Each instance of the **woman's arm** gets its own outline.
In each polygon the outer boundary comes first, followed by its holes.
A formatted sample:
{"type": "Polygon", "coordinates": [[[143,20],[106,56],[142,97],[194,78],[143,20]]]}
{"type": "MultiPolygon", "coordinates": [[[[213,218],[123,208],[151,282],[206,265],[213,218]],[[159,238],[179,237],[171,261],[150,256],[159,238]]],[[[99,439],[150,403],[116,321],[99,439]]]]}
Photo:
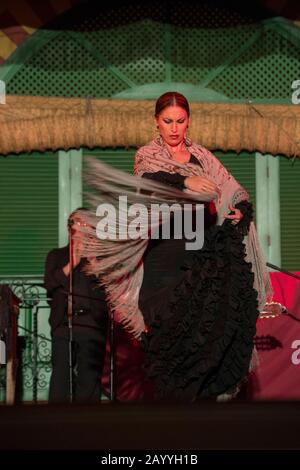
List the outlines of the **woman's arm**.
{"type": "Polygon", "coordinates": [[[192,191],[197,192],[203,195],[204,200],[212,200],[216,198],[220,195],[219,191],[217,187],[213,182],[206,178],[201,176],[193,176],[189,177],[182,175],[178,173],[170,173],[162,171],[151,173],[143,173],[142,177],[143,177],[162,183],[167,184],[171,186],[180,190],[188,189],[192,191]]]}
{"type": "Polygon", "coordinates": [[[159,172],[151,173],[143,173],[142,177],[166,184],[167,184],[180,190],[183,190],[185,187],[184,180],[185,182],[186,177],[177,173],[173,173],[173,174],[167,172],[161,171],[157,171],[159,172]]]}

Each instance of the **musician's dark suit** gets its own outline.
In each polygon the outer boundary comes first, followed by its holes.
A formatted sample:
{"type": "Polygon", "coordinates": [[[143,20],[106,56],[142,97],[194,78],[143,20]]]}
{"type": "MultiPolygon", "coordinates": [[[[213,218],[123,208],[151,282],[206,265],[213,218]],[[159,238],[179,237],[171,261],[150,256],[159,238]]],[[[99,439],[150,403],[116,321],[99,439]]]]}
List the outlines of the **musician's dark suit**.
{"type": "MultiPolygon", "coordinates": [[[[82,402],[99,401],[101,389],[101,378],[105,354],[105,347],[107,331],[108,314],[104,291],[97,282],[96,277],[86,275],[82,270],[87,260],[82,259],[73,271],[73,291],[75,295],[73,299],[73,358],[76,363],[74,380],[75,386],[75,401],[82,402]]],[[[52,338],[52,374],[50,383],[49,402],[69,402],[69,367],[68,340],[69,334],[67,318],[67,293],[69,289],[69,277],[64,274],[63,267],[69,263],[69,247],[67,247],[52,250],[47,257],[45,271],[45,285],[50,299],[51,312],[49,320],[52,338]]]]}

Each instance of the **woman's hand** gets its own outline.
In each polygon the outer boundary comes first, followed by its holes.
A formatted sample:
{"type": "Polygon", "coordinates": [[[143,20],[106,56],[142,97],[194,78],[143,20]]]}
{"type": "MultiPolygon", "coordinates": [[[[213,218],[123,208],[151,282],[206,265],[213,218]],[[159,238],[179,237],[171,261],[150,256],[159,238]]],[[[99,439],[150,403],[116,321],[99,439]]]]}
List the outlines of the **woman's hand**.
{"type": "Polygon", "coordinates": [[[220,191],[216,184],[205,177],[199,176],[192,176],[191,177],[187,177],[184,181],[185,187],[191,190],[199,193],[203,195],[206,199],[210,200],[215,199],[221,195],[220,191]]]}
{"type": "Polygon", "coordinates": [[[224,214],[224,218],[233,220],[232,221],[232,224],[236,225],[241,221],[243,217],[243,213],[238,209],[234,207],[231,205],[229,205],[229,208],[230,212],[234,212],[235,213],[231,215],[227,214],[224,214]]]}

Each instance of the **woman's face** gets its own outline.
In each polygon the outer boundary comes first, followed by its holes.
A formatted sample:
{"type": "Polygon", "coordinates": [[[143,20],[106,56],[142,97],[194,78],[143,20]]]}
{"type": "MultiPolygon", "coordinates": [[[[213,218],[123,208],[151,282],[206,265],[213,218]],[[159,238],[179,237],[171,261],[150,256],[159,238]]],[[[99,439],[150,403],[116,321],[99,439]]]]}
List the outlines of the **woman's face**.
{"type": "Polygon", "coordinates": [[[189,118],[186,111],[182,107],[176,106],[170,106],[164,109],[159,115],[156,119],[156,122],[161,136],[168,145],[172,146],[176,146],[180,144],[184,139],[189,122],[189,118]]]}

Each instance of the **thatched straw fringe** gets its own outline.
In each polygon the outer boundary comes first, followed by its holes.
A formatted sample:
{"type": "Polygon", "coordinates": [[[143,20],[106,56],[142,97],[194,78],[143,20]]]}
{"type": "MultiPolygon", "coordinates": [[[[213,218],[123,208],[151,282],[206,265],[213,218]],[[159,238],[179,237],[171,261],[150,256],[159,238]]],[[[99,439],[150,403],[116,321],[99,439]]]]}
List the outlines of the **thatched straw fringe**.
{"type": "MultiPolygon", "coordinates": [[[[41,151],[87,147],[138,147],[153,139],[156,133],[153,115],[154,101],[94,100],[71,98],[8,96],[6,104],[0,106],[0,154],[25,152],[35,150],[41,151]]],[[[191,113],[190,138],[212,150],[220,149],[225,151],[232,150],[238,152],[243,150],[300,157],[300,105],[256,105],[191,103],[191,113]]]]}

